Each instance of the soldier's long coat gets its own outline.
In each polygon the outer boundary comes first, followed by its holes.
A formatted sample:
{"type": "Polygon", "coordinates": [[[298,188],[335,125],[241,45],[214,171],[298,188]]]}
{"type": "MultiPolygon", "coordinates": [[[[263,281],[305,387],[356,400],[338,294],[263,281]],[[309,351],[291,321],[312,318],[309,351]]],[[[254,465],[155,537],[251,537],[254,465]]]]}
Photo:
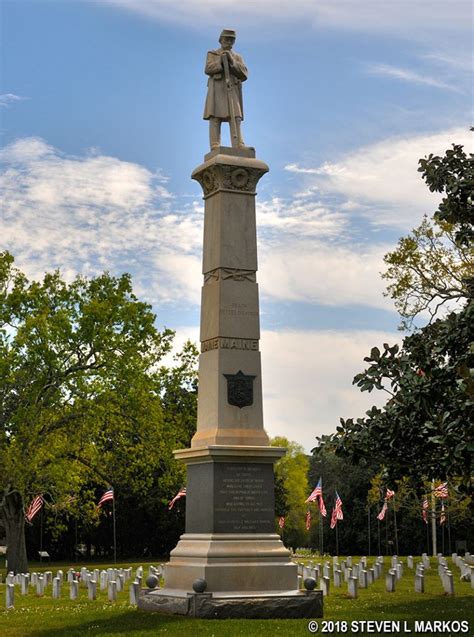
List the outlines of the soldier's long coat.
{"type": "MultiPolygon", "coordinates": [[[[203,118],[208,119],[211,117],[215,117],[228,122],[230,118],[228,103],[227,90],[225,79],[224,68],[222,62],[222,56],[223,48],[207,52],[205,73],[210,76],[208,80],[208,89],[203,118]]],[[[229,91],[234,107],[235,116],[243,119],[243,107],[241,83],[247,79],[248,75],[248,71],[243,59],[239,54],[233,52],[234,61],[234,67],[230,69],[231,90],[229,91]]]]}

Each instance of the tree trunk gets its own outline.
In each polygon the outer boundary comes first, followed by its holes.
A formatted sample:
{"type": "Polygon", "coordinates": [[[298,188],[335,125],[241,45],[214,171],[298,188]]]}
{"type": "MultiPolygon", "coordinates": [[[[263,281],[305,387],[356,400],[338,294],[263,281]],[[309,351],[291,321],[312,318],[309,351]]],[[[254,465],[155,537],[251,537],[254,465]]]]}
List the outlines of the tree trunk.
{"type": "Polygon", "coordinates": [[[5,496],[4,504],[0,511],[2,523],[5,526],[7,550],[7,572],[13,571],[15,574],[28,572],[28,565],[25,538],[25,523],[22,498],[18,492],[12,492],[5,496]]]}

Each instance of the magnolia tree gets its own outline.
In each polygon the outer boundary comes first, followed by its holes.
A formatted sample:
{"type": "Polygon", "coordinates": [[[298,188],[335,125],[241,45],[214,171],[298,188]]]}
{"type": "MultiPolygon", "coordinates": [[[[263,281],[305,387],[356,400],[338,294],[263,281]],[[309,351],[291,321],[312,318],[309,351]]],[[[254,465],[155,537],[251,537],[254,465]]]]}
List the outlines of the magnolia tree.
{"type": "MultiPolygon", "coordinates": [[[[64,282],[59,272],[45,275],[41,282],[29,281],[14,265],[13,256],[0,252],[0,522],[6,532],[8,568],[16,573],[28,570],[25,540],[25,508],[35,495],[44,494],[47,501],[74,507],[75,499],[70,497],[93,480],[105,487],[121,481],[139,491],[150,485],[159,465],[173,466],[171,449],[187,445],[193,425],[166,416],[163,404],[163,381],[167,384],[166,393],[170,394],[173,384],[160,361],[171,349],[173,334],[171,330],[157,331],[151,307],[134,296],[129,275],[114,278],[106,273],[93,279],[77,278],[71,283],[64,282]]],[[[195,355],[192,346],[187,344],[176,380],[176,389],[193,377],[192,365],[195,355]]],[[[92,501],[82,511],[92,517],[97,514],[92,501]]]]}
{"type": "Polygon", "coordinates": [[[454,145],[441,157],[431,155],[421,160],[419,169],[430,190],[443,193],[443,198],[431,221],[426,220],[408,236],[401,239],[396,250],[384,257],[388,268],[384,276],[389,282],[388,293],[393,299],[402,318],[402,328],[412,329],[401,346],[386,344],[373,348],[365,360],[369,365],[352,381],[363,391],[381,390],[387,394],[388,401],[382,408],[372,407],[363,418],[342,420],[334,435],[320,437],[319,444],[355,461],[365,457],[385,468],[386,479],[393,480],[409,477],[422,488],[424,479],[448,479],[463,492],[470,492],[472,487],[472,461],[474,446],[472,423],[474,418],[474,360],[472,346],[474,339],[474,220],[473,211],[474,157],[466,154],[462,146],[454,145]],[[414,320],[428,320],[422,328],[414,328],[414,320]]]}

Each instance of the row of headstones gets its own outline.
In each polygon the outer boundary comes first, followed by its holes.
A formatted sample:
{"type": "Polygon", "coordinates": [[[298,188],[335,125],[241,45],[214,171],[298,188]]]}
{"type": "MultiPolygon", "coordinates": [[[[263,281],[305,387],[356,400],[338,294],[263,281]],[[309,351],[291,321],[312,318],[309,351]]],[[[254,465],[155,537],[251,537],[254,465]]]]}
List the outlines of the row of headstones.
{"type": "MultiPolygon", "coordinates": [[[[348,586],[348,593],[350,597],[357,597],[359,588],[367,588],[382,575],[383,568],[383,557],[379,556],[374,563],[374,567],[367,569],[367,559],[363,556],[358,564],[352,564],[352,558],[348,557],[339,564],[337,555],[333,559],[333,579],[335,587],[341,587],[343,577],[348,586]]],[[[298,564],[298,573],[301,581],[309,577],[314,578],[325,596],[329,595],[331,562],[327,561],[323,565],[310,563],[307,567],[303,564],[298,564]]],[[[425,552],[422,556],[422,562],[415,566],[413,556],[407,556],[407,567],[415,570],[414,592],[423,593],[425,589],[424,584],[424,572],[430,568],[430,560],[425,552]]],[[[387,592],[395,592],[397,582],[403,575],[403,564],[395,554],[391,559],[391,567],[385,577],[385,587],[387,592]]],[[[454,594],[454,584],[452,574],[448,567],[446,559],[438,553],[438,571],[446,594],[454,594]]],[[[465,564],[461,557],[456,561],[453,553],[453,559],[461,570],[461,577],[469,578],[474,588],[473,567],[465,564]]]]}
{"type": "MultiPolygon", "coordinates": [[[[21,586],[21,595],[27,595],[30,585],[36,587],[36,596],[44,596],[46,586],[52,583],[52,599],[60,599],[62,585],[66,580],[69,585],[69,596],[72,601],[79,598],[79,588],[80,584],[87,588],[88,600],[95,600],[97,596],[97,584],[101,590],[107,590],[108,599],[111,603],[117,600],[117,593],[124,591],[126,582],[132,579],[132,568],[122,569],[110,568],[106,570],[95,569],[91,571],[84,567],[79,574],[70,568],[66,575],[60,569],[54,579],[51,571],[47,571],[43,574],[35,573],[18,574],[8,573],[6,580],[6,609],[14,608],[15,592],[15,585],[21,586]]],[[[143,566],[139,566],[136,570],[134,581],[129,584],[129,599],[130,605],[137,605],[139,593],[142,584],[143,574],[143,566]]],[[[162,574],[162,566],[157,567],[149,566],[149,575],[154,575],[159,579],[162,574]]]]}
{"type": "MultiPolygon", "coordinates": [[[[367,558],[362,556],[358,564],[353,563],[351,555],[339,563],[339,558],[334,555],[332,568],[333,582],[334,587],[338,588],[342,586],[343,582],[347,583],[348,588],[348,592],[351,597],[357,597],[358,588],[367,588],[382,576],[383,569],[383,557],[379,556],[376,560],[373,567],[367,568],[367,558]]],[[[325,596],[329,595],[331,578],[331,564],[327,560],[323,565],[310,563],[310,565],[298,564],[298,574],[302,581],[309,577],[314,578],[325,596]]]]}
{"type": "MultiPolygon", "coordinates": [[[[462,580],[471,582],[471,588],[474,588],[474,565],[470,562],[473,562],[472,558],[470,553],[466,552],[464,558],[456,553],[452,553],[452,559],[454,563],[460,570],[461,574],[460,576],[462,580]]],[[[440,556],[437,557],[440,559],[440,556]]]]}

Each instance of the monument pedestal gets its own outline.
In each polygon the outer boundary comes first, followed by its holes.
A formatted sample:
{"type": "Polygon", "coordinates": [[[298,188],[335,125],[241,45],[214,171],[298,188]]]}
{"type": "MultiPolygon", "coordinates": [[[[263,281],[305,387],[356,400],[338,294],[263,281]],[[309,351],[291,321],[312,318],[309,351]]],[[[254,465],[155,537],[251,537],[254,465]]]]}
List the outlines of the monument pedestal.
{"type": "Polygon", "coordinates": [[[287,450],[270,446],[263,424],[258,287],[256,279],[257,257],[255,199],[257,182],[268,170],[268,165],[255,158],[255,149],[218,147],[206,155],[205,160],[191,175],[202,185],[205,202],[203,266],[204,283],[202,289],[197,430],[189,449],[175,451],[175,458],[187,464],[186,528],[164,569],[165,588],[140,594],[138,606],[143,609],[207,617],[322,617],[322,592],[298,590],[297,567],[275,530],[273,465],[287,450]],[[195,580],[205,580],[205,595],[193,593],[195,580]]]}
{"type": "Polygon", "coordinates": [[[192,589],[193,582],[199,578],[206,579],[208,592],[236,591],[292,590],[297,587],[297,566],[290,560],[290,554],[275,531],[273,462],[284,455],[284,449],[270,447],[213,445],[205,448],[194,448],[175,452],[176,457],[187,463],[186,531],[177,546],[171,553],[164,575],[166,587],[192,589]]]}

